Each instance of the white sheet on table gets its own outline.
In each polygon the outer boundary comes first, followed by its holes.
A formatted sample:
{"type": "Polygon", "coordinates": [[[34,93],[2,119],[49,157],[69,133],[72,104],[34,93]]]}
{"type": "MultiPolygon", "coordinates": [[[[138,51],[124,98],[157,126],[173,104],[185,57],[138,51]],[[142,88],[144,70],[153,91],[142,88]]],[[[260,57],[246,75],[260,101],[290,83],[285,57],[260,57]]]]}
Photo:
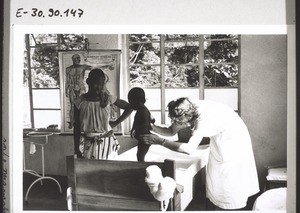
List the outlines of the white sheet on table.
{"type": "MultiPolygon", "coordinates": [[[[193,184],[193,179],[197,172],[207,164],[209,152],[209,145],[201,145],[192,153],[190,155],[173,151],[164,147],[160,145],[152,145],[149,150],[145,157],[145,162],[164,162],[165,159],[175,160],[176,171],[175,172],[176,180],[175,178],[176,183],[183,186],[183,191],[181,195],[181,208],[184,209],[186,208],[193,198],[194,190],[195,190],[193,184]]],[[[128,161],[137,161],[136,155],[137,151],[137,147],[134,147],[129,150],[117,156],[115,160],[128,161]]]]}

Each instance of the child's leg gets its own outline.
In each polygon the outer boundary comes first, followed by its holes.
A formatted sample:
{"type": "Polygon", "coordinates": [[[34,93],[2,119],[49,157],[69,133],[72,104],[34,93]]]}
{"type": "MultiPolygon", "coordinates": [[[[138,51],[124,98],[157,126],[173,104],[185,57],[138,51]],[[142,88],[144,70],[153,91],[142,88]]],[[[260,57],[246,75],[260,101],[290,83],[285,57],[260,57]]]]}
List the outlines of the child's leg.
{"type": "Polygon", "coordinates": [[[139,141],[138,143],[137,158],[138,161],[144,162],[145,156],[147,153],[151,145],[143,143],[144,142],[139,141]]]}

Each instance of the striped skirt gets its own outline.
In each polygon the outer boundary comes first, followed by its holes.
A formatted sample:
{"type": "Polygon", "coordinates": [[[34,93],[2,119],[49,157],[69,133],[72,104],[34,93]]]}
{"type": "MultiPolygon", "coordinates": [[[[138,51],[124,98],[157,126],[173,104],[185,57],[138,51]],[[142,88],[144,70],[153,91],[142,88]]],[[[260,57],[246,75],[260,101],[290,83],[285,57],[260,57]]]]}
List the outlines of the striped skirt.
{"type": "Polygon", "coordinates": [[[120,147],[116,137],[113,134],[107,137],[101,137],[101,133],[99,133],[99,136],[92,137],[88,137],[83,135],[80,139],[80,150],[84,158],[89,159],[100,159],[107,160],[115,158],[118,154],[118,151],[120,147]]]}

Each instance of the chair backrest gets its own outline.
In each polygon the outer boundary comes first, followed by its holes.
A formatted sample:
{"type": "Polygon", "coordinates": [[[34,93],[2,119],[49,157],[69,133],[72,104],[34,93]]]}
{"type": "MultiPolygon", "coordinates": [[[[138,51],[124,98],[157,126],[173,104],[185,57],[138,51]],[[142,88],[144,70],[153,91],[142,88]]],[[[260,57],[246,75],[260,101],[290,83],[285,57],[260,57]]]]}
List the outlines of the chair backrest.
{"type": "Polygon", "coordinates": [[[123,210],[137,210],[142,211],[153,210],[160,211],[160,203],[153,198],[145,181],[145,172],[147,167],[151,165],[156,165],[160,167],[164,176],[168,176],[174,178],[175,171],[174,162],[167,160],[163,163],[138,162],[124,161],[102,160],[80,159],[73,156],[67,156],[67,162],[68,184],[72,189],[73,210],[112,210],[116,211],[123,210]]]}

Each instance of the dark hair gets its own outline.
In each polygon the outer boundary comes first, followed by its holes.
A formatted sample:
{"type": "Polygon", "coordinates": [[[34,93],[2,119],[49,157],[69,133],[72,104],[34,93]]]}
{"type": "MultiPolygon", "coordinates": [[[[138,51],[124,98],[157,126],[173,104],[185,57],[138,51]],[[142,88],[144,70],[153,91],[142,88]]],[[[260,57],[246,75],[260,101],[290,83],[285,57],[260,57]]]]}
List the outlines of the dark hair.
{"type": "Polygon", "coordinates": [[[94,83],[100,78],[106,79],[105,80],[105,84],[108,80],[108,76],[104,73],[102,69],[98,68],[94,68],[96,69],[93,69],[89,72],[88,77],[86,80],[86,83],[89,85],[94,83]]]}
{"type": "Polygon", "coordinates": [[[89,85],[96,83],[99,79],[103,78],[104,80],[104,84],[103,89],[100,94],[100,104],[102,108],[106,107],[108,105],[109,95],[110,94],[105,85],[106,84],[108,80],[108,76],[103,72],[104,71],[98,68],[94,68],[96,69],[93,69],[89,72],[88,77],[86,80],[86,83],[89,85]]]}
{"type": "Polygon", "coordinates": [[[142,103],[143,105],[146,101],[145,97],[145,93],[143,89],[139,87],[135,87],[131,89],[128,93],[128,100],[130,104],[134,109],[138,107],[142,103]]]}

